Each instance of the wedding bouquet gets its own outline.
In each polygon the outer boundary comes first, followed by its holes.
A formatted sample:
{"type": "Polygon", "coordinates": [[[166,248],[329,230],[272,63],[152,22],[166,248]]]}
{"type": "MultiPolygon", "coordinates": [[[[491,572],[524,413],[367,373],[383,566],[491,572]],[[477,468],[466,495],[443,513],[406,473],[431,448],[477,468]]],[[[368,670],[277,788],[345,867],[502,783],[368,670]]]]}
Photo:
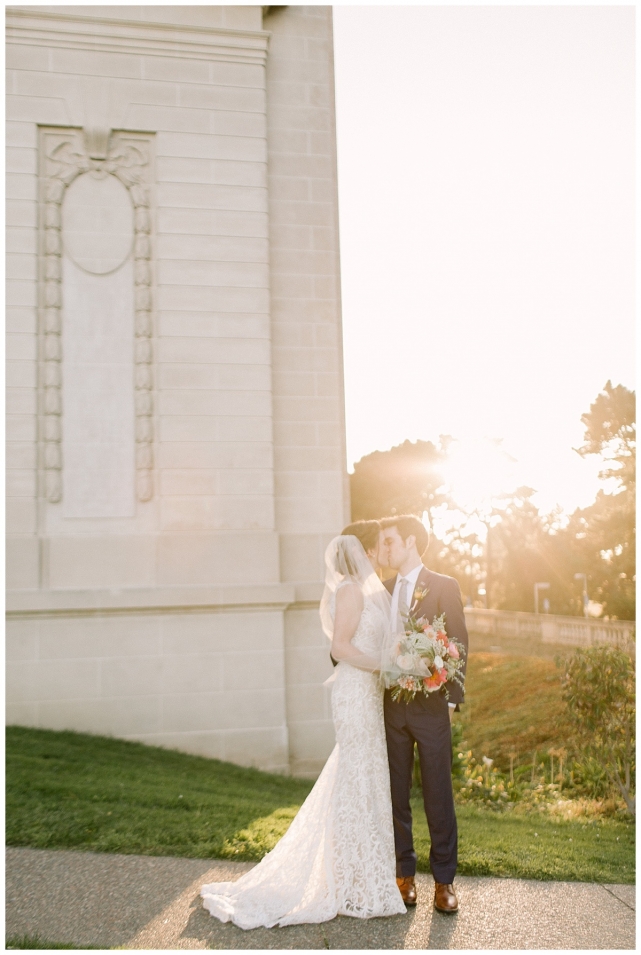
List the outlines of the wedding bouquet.
{"type": "Polygon", "coordinates": [[[429,694],[438,690],[449,680],[463,685],[461,674],[463,646],[447,636],[445,626],[445,614],[435,618],[430,625],[425,618],[408,617],[404,633],[391,648],[381,672],[385,686],[391,689],[392,697],[395,701],[411,702],[417,693],[429,694]]]}

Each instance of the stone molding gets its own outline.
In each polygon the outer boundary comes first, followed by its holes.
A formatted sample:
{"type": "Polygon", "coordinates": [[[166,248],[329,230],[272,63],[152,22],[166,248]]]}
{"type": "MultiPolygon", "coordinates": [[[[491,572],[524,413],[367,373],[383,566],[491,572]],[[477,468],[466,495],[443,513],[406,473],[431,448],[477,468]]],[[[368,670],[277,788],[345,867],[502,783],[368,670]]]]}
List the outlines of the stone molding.
{"type": "Polygon", "coordinates": [[[32,11],[27,8],[11,8],[7,11],[6,28],[7,43],[85,50],[108,53],[129,53],[139,55],[187,58],[211,61],[264,65],[270,33],[264,31],[244,31],[213,27],[200,27],[139,21],[135,22],[113,18],[97,18],[57,12],[32,11]]]}
{"type": "Polygon", "coordinates": [[[61,281],[63,244],[61,211],[66,189],[79,175],[92,171],[100,175],[115,175],[129,191],[134,210],[135,339],[134,343],[136,435],[136,490],[139,501],[149,501],[153,494],[152,470],[153,466],[152,333],[151,215],[149,194],[152,134],[115,132],[104,129],[63,129],[52,127],[40,127],[40,154],[43,194],[41,226],[42,240],[43,277],[40,312],[42,385],[41,469],[44,474],[44,496],[51,504],[62,500],[62,354],[61,343],[63,298],[61,281]]]}
{"type": "Polygon", "coordinates": [[[295,587],[290,584],[272,584],[274,585],[191,588],[168,588],[109,591],[64,591],[14,592],[6,596],[6,613],[8,618],[42,616],[102,614],[165,613],[251,611],[257,612],[261,610],[282,611],[292,607],[295,600],[295,587]]]}

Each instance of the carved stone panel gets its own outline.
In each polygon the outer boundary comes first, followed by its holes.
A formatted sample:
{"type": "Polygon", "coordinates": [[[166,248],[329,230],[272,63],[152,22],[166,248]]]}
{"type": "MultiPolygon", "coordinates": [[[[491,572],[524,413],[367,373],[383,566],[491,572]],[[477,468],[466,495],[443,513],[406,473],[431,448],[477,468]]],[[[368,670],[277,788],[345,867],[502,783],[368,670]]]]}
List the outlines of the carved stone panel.
{"type": "Polygon", "coordinates": [[[62,225],[64,250],[76,265],[90,273],[98,275],[108,274],[119,268],[131,254],[134,234],[134,212],[129,192],[119,179],[101,170],[92,170],[77,177],[67,189],[62,208],[62,225]]]}
{"type": "MultiPolygon", "coordinates": [[[[151,223],[149,194],[152,136],[145,134],[76,129],[42,128],[40,134],[42,201],[41,232],[42,269],[40,322],[41,334],[41,465],[44,497],[53,503],[63,499],[63,463],[62,451],[64,422],[64,358],[61,345],[65,310],[64,278],[79,270],[74,280],[76,291],[84,285],[79,273],[106,278],[117,273],[122,286],[124,265],[130,260],[127,281],[130,290],[133,333],[130,338],[133,372],[131,386],[133,395],[136,489],[138,500],[147,501],[153,496],[153,425],[151,223]]],[[[124,307],[122,287],[111,306],[116,309],[124,307]]],[[[100,298],[102,310],[110,303],[100,298]]]]}

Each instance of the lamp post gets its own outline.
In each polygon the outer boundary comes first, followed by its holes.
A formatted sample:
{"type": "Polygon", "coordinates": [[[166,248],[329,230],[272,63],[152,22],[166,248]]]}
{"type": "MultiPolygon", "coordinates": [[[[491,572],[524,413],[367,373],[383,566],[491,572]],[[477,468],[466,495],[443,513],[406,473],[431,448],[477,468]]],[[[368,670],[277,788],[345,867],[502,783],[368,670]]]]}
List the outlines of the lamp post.
{"type": "Polygon", "coordinates": [[[539,591],[551,588],[550,587],[550,583],[546,582],[538,582],[534,584],[534,595],[535,613],[538,614],[539,612],[539,591]]]}
{"type": "Polygon", "coordinates": [[[588,611],[589,599],[587,589],[587,575],[584,573],[574,573],[574,580],[583,580],[583,592],[582,590],[583,608],[584,615],[587,619],[588,615],[588,611]]]}

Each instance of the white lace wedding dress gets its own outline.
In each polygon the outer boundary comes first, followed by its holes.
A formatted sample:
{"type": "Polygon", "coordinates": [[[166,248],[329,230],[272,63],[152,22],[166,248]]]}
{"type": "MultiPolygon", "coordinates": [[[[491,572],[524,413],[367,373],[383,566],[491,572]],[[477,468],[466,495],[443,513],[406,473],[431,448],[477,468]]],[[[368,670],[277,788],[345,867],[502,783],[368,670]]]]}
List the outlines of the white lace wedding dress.
{"type": "MultiPolygon", "coordinates": [[[[336,678],[332,685],[332,709],[337,742],[318,780],[283,838],[261,862],[237,881],[204,885],[201,890],[204,907],[222,921],[232,921],[243,929],[328,921],[338,914],[363,918],[406,913],[395,877],[395,860],[389,774],[383,716],[383,691],[376,676],[341,661],[336,668],[336,678]]],[[[380,610],[367,598],[352,644],[365,653],[380,652],[384,623],[380,610]]]]}

